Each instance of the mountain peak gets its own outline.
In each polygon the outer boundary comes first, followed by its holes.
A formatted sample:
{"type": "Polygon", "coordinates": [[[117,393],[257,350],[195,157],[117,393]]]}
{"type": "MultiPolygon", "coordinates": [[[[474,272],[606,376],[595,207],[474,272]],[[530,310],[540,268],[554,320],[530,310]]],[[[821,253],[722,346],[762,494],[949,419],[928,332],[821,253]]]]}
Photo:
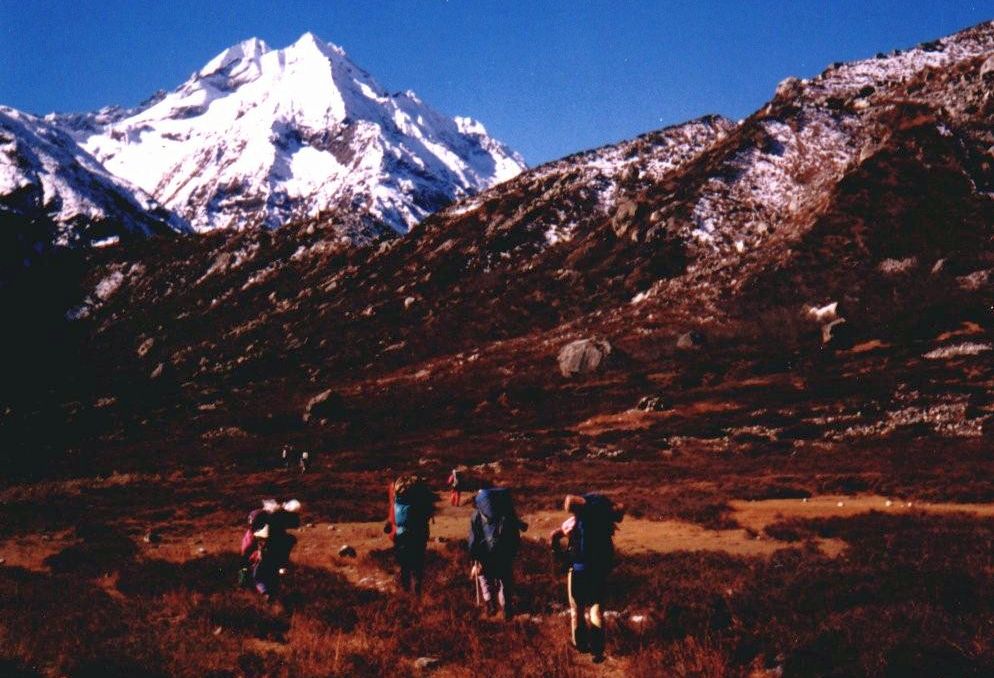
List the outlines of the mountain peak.
{"type": "Polygon", "coordinates": [[[345,50],[341,47],[335,44],[323,40],[313,33],[309,31],[302,34],[299,39],[285,50],[315,49],[324,55],[329,57],[333,55],[339,57],[347,58],[345,50]]]}
{"type": "Polygon", "coordinates": [[[365,71],[350,61],[343,49],[307,31],[290,46],[273,51],[259,38],[250,38],[219,53],[184,84],[143,107],[112,116],[83,115],[66,122],[66,128],[114,174],[136,184],[189,221],[196,229],[241,228],[259,224],[275,227],[293,221],[339,210],[402,233],[432,212],[521,172],[524,160],[486,134],[484,126],[467,118],[448,118],[430,108],[411,92],[392,97],[365,71]]]}

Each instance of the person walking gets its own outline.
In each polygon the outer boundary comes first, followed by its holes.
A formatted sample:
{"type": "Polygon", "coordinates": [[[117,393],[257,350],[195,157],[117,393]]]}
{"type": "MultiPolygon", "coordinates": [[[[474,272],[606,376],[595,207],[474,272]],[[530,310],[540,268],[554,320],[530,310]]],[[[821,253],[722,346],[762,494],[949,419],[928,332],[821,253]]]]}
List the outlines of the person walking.
{"type": "Polygon", "coordinates": [[[299,470],[301,474],[305,473],[308,469],[310,464],[310,459],[309,452],[303,451],[300,456],[299,461],[299,470]]]}
{"type": "Polygon", "coordinates": [[[461,502],[461,492],[462,486],[461,479],[456,468],[453,468],[447,481],[447,483],[450,488],[450,506],[459,506],[461,502]]]}
{"type": "Polygon", "coordinates": [[[394,542],[394,553],[399,569],[399,585],[404,592],[412,592],[420,598],[423,588],[425,561],[425,554],[429,537],[429,523],[434,513],[435,496],[422,478],[414,475],[404,475],[389,485],[389,516],[384,528],[394,542]]]}
{"type": "Polygon", "coordinates": [[[589,493],[583,496],[567,495],[564,502],[564,509],[572,514],[550,537],[554,554],[564,555],[567,567],[567,592],[570,610],[572,644],[578,651],[591,653],[596,664],[604,660],[605,634],[602,609],[609,576],[614,564],[613,535],[624,515],[624,505],[614,505],[608,498],[596,493],[589,493]],[[567,539],[567,545],[564,553],[561,543],[563,538],[567,539]],[[589,611],[589,628],[585,619],[589,611]]]}
{"type": "Polygon", "coordinates": [[[241,554],[243,561],[244,583],[254,588],[269,601],[273,601],[279,593],[281,578],[289,564],[290,554],[298,540],[286,531],[300,525],[300,503],[294,500],[282,504],[268,499],[262,509],[256,509],[249,514],[249,526],[242,539],[241,554]]]}
{"type": "Polygon", "coordinates": [[[510,489],[488,487],[478,491],[474,499],[475,509],[471,517],[468,542],[468,550],[473,563],[471,571],[476,576],[476,585],[486,607],[486,614],[493,616],[498,614],[498,605],[506,621],[512,619],[514,614],[513,597],[513,565],[521,540],[520,533],[529,527],[516,514],[510,489]]]}

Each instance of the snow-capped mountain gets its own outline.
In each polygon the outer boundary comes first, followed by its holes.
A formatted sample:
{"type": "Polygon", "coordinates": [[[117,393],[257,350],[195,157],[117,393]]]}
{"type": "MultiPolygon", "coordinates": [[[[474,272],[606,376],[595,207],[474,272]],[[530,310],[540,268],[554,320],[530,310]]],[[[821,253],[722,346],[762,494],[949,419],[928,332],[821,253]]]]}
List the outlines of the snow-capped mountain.
{"type": "MultiPolygon", "coordinates": [[[[92,380],[91,394],[51,407],[53,423],[76,411],[81,432],[103,425],[109,442],[137,431],[174,432],[194,445],[212,445],[229,431],[231,444],[266,449],[272,431],[298,431],[301,414],[315,394],[328,392],[329,423],[299,435],[320,441],[333,426],[351,444],[369,431],[370,454],[381,454],[384,429],[412,435],[416,444],[434,445],[440,431],[471,438],[534,423],[494,445],[539,454],[625,438],[630,450],[658,450],[661,443],[707,459],[747,439],[785,459],[808,440],[819,459],[840,440],[926,424],[945,435],[976,436],[994,425],[991,319],[994,289],[994,24],[988,23],[919,47],[829,68],[811,80],[784,80],[767,104],[738,123],[714,115],[543,165],[431,215],[407,236],[354,248],[327,218],[304,220],[276,230],[258,229],[85,253],[91,263],[77,296],[61,308],[90,368],[113,379],[92,380]],[[555,364],[560,349],[580,338],[603,338],[611,343],[610,366],[587,380],[564,379],[555,364]],[[647,394],[673,405],[666,413],[631,410],[647,394]],[[162,403],[162,429],[148,427],[148,403],[162,403]],[[809,314],[812,306],[840,315],[826,324],[809,314]]],[[[101,110],[104,121],[76,120],[114,130],[123,121],[144,115],[176,94],[159,97],[140,112],[101,110]]]]}
{"type": "Polygon", "coordinates": [[[220,53],[173,92],[157,94],[136,109],[107,108],[93,114],[48,117],[65,128],[112,173],[138,185],[201,231],[265,224],[270,227],[336,210],[363,215],[368,223],[384,223],[402,234],[432,212],[516,175],[524,168],[524,160],[487,135],[483,125],[466,117],[447,118],[428,107],[411,92],[388,94],[364,71],[351,62],[343,50],[308,33],[286,49],[271,50],[261,39],[249,39],[220,53]]]}
{"type": "Polygon", "coordinates": [[[54,231],[36,246],[89,244],[106,238],[190,230],[186,224],[162,208],[139,189],[110,174],[91,156],[79,147],[69,135],[37,117],[6,107],[0,107],[0,217],[9,222],[43,224],[54,231]]]}

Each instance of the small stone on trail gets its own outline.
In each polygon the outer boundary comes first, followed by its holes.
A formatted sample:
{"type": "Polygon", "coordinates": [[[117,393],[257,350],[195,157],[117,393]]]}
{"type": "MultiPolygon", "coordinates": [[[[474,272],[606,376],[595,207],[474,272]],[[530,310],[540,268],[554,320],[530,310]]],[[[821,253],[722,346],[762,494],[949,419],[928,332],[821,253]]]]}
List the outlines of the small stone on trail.
{"type": "Polygon", "coordinates": [[[339,557],[343,557],[356,558],[357,554],[356,550],[352,546],[345,544],[347,545],[342,545],[338,552],[339,557]]]}
{"type": "Polygon", "coordinates": [[[837,502],[837,507],[841,507],[840,508],[845,506],[845,503],[841,501],[837,502]]]}
{"type": "Polygon", "coordinates": [[[327,528],[330,531],[336,531],[337,529],[335,525],[328,525],[327,528]]]}
{"type": "Polygon", "coordinates": [[[447,537],[439,536],[435,538],[436,543],[445,543],[448,541],[447,537]]]}
{"type": "Polygon", "coordinates": [[[802,503],[806,503],[808,502],[808,498],[802,498],[802,503]]]}
{"type": "Polygon", "coordinates": [[[305,526],[307,528],[314,528],[315,526],[316,525],[312,522],[308,522],[305,526]]]}
{"type": "Polygon", "coordinates": [[[6,564],[4,563],[6,562],[5,558],[0,557],[0,565],[6,564]]]}
{"type": "Polygon", "coordinates": [[[213,635],[217,636],[221,634],[223,630],[221,626],[219,626],[214,629],[213,634],[213,635]]]}
{"type": "Polygon", "coordinates": [[[143,537],[143,541],[146,543],[154,544],[158,543],[162,541],[162,537],[158,530],[150,529],[143,537]]]}
{"type": "Polygon", "coordinates": [[[430,671],[439,667],[441,663],[440,658],[430,657],[421,657],[414,661],[414,668],[420,671],[430,671]]]}
{"type": "Polygon", "coordinates": [[[200,547],[197,549],[197,553],[202,555],[206,553],[206,548],[202,547],[200,547]]]}
{"type": "Polygon", "coordinates": [[[890,507],[891,507],[893,503],[890,499],[885,502],[885,506],[890,507]]]}

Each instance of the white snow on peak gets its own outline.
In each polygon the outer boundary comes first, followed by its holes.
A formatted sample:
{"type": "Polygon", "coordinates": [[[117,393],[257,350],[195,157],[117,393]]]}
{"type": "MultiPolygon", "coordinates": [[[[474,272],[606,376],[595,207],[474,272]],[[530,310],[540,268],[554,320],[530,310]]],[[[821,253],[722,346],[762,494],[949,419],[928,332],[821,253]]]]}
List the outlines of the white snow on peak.
{"type": "Polygon", "coordinates": [[[200,230],[245,227],[260,223],[275,227],[297,219],[341,209],[382,222],[403,233],[435,210],[517,175],[526,167],[521,157],[487,135],[483,125],[468,118],[447,118],[424,104],[412,91],[389,95],[369,74],[351,62],[343,49],[306,32],[290,47],[274,50],[255,37],[222,51],[176,90],[150,100],[146,106],[112,115],[62,117],[67,130],[112,173],[138,185],[200,230]]]}
{"type": "Polygon", "coordinates": [[[198,72],[201,77],[206,77],[223,69],[233,63],[244,59],[257,60],[261,55],[271,51],[265,42],[257,38],[251,38],[223,51],[210,61],[198,72]]]}
{"type": "Polygon", "coordinates": [[[122,235],[149,235],[174,230],[189,230],[186,225],[163,209],[139,189],[111,175],[89,154],[79,147],[68,134],[44,120],[12,108],[0,106],[0,216],[16,216],[27,220],[46,219],[56,224],[52,245],[92,244],[122,235]]]}

